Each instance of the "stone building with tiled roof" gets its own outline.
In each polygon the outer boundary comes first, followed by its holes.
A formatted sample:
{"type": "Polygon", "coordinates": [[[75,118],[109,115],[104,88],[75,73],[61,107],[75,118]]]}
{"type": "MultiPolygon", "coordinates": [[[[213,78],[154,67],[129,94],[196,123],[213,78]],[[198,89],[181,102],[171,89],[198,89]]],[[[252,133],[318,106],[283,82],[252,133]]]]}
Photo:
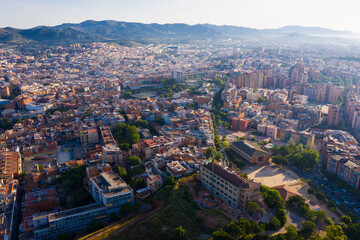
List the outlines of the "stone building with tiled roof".
{"type": "Polygon", "coordinates": [[[230,149],[234,151],[237,154],[252,164],[265,164],[269,162],[270,157],[270,153],[264,150],[254,143],[245,140],[243,141],[237,141],[232,143],[230,147],[230,149]]]}

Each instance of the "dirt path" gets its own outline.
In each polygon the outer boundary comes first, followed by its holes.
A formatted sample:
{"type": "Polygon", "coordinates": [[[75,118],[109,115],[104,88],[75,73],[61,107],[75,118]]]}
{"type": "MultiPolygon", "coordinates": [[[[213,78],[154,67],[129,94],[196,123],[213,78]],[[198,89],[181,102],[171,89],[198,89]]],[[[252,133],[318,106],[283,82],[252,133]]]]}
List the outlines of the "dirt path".
{"type": "Polygon", "coordinates": [[[103,238],[100,238],[104,235],[109,235],[104,238],[103,239],[109,239],[109,236],[112,235],[117,234],[123,231],[133,224],[144,219],[157,212],[164,206],[164,201],[160,201],[159,203],[155,203],[156,208],[147,213],[146,214],[137,216],[125,222],[120,223],[113,226],[107,229],[105,230],[107,231],[102,231],[98,233],[87,238],[81,238],[83,239],[92,240],[101,239],[103,238]],[[119,226],[120,224],[120,228],[119,226]]]}
{"type": "MultiPolygon", "coordinates": [[[[159,205],[153,210],[141,216],[140,216],[136,219],[133,220],[135,221],[132,221],[118,229],[111,233],[111,235],[115,235],[120,233],[125,230],[130,226],[139,221],[141,221],[154,214],[163,208],[164,204],[164,201],[161,201],[159,205]]],[[[109,239],[109,237],[108,237],[104,239],[109,239]]]]}

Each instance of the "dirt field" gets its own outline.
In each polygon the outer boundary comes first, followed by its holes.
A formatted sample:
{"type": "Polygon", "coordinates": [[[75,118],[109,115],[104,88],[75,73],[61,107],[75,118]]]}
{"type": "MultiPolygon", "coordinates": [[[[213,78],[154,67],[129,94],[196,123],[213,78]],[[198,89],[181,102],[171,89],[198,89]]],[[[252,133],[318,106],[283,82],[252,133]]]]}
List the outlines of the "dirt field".
{"type": "Polygon", "coordinates": [[[277,165],[271,164],[266,164],[268,165],[256,166],[248,166],[244,169],[241,171],[247,174],[250,179],[253,179],[261,183],[270,187],[272,187],[284,184],[289,185],[299,184],[299,181],[301,181],[300,177],[297,176],[294,172],[287,170],[279,168],[277,165]]]}
{"type": "Polygon", "coordinates": [[[324,204],[315,197],[307,193],[307,190],[311,187],[307,183],[300,178],[297,174],[290,170],[286,168],[281,168],[274,164],[270,163],[270,164],[259,166],[248,166],[244,169],[242,171],[247,174],[249,178],[268,186],[271,187],[277,186],[285,184],[288,185],[299,192],[305,199],[310,200],[309,204],[312,206],[318,205],[324,212],[336,222],[339,222],[339,217],[324,204]]]}

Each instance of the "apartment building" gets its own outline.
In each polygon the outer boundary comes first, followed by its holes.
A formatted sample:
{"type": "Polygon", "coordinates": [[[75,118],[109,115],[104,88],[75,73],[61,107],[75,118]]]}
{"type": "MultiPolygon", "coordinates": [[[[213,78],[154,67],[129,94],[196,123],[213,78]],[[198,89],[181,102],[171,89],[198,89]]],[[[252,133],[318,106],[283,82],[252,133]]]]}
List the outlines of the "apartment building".
{"type": "Polygon", "coordinates": [[[266,123],[262,123],[257,125],[257,131],[267,137],[269,137],[273,139],[276,139],[277,137],[277,127],[274,125],[266,123]]]}
{"type": "Polygon", "coordinates": [[[173,161],[171,162],[166,164],[166,169],[168,173],[174,177],[179,177],[187,173],[187,169],[181,165],[178,161],[173,161]]]}
{"type": "Polygon", "coordinates": [[[2,178],[11,178],[21,172],[22,166],[20,153],[8,150],[7,148],[1,148],[0,151],[0,174],[2,178]]]}
{"type": "Polygon", "coordinates": [[[211,190],[217,195],[226,201],[226,202],[235,207],[245,209],[248,201],[258,201],[260,197],[260,188],[261,184],[257,183],[252,180],[247,180],[229,172],[220,166],[214,163],[214,178],[212,181],[212,163],[200,165],[200,173],[201,183],[206,187],[211,190]]]}
{"type": "Polygon", "coordinates": [[[248,119],[238,118],[233,118],[232,121],[232,130],[246,131],[249,123],[249,120],[248,119]]]}
{"type": "Polygon", "coordinates": [[[125,204],[133,204],[134,200],[133,191],[118,175],[111,171],[107,171],[105,172],[101,172],[96,174],[92,174],[95,176],[89,178],[88,181],[89,192],[97,203],[101,203],[107,207],[110,211],[119,212],[119,207],[125,204]]]}
{"type": "Polygon", "coordinates": [[[102,146],[103,160],[105,162],[116,166],[123,165],[123,161],[122,152],[120,148],[115,145],[105,145],[107,146],[102,146]]]}
{"type": "Polygon", "coordinates": [[[45,240],[50,239],[55,239],[58,235],[62,233],[71,232],[83,229],[96,219],[96,220],[100,221],[107,218],[107,208],[102,204],[98,203],[89,205],[55,213],[49,213],[37,216],[36,215],[32,216],[31,223],[33,230],[33,236],[23,236],[22,240],[23,239],[45,240]]]}
{"type": "Polygon", "coordinates": [[[354,188],[359,191],[360,189],[360,169],[359,160],[351,159],[344,157],[346,156],[339,155],[335,154],[337,155],[332,155],[327,158],[326,171],[331,173],[335,175],[347,183],[354,188]]]}
{"type": "Polygon", "coordinates": [[[328,116],[327,121],[329,126],[337,126],[338,124],[339,111],[339,107],[336,105],[333,105],[329,106],[328,116]]]}
{"type": "Polygon", "coordinates": [[[90,129],[86,129],[80,130],[80,140],[82,144],[83,145],[94,144],[99,142],[99,137],[98,132],[96,128],[92,128],[90,129]]]}
{"type": "Polygon", "coordinates": [[[230,147],[230,149],[234,151],[234,152],[242,157],[250,163],[253,164],[265,164],[269,162],[270,157],[270,153],[262,149],[257,145],[254,143],[245,140],[243,141],[237,141],[232,143],[230,147]]]}
{"type": "Polygon", "coordinates": [[[18,180],[9,178],[8,180],[2,179],[0,181],[0,239],[12,239],[12,226],[15,219],[14,217],[18,215],[16,204],[16,199],[17,189],[19,185],[18,180]]]}
{"type": "Polygon", "coordinates": [[[291,129],[278,129],[278,140],[286,142],[291,141],[295,144],[299,144],[300,143],[304,145],[314,145],[315,141],[315,134],[310,133],[303,131],[298,131],[291,129]]]}

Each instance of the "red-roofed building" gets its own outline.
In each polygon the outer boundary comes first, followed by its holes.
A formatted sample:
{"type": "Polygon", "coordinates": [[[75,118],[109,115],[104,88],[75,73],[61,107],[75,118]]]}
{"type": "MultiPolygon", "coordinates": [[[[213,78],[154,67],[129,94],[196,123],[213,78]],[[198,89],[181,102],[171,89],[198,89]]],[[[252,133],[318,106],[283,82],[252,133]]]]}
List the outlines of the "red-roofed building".
{"type": "Polygon", "coordinates": [[[286,201],[288,201],[290,197],[295,196],[295,195],[302,196],[298,191],[290,187],[289,186],[284,184],[285,185],[281,185],[277,186],[271,188],[277,190],[278,190],[282,198],[286,201]]]}
{"type": "Polygon", "coordinates": [[[44,212],[50,211],[60,206],[59,197],[58,199],[57,193],[55,188],[51,188],[49,189],[45,189],[38,191],[27,193],[25,195],[25,208],[23,212],[23,214],[24,218],[30,216],[44,212]]]}

